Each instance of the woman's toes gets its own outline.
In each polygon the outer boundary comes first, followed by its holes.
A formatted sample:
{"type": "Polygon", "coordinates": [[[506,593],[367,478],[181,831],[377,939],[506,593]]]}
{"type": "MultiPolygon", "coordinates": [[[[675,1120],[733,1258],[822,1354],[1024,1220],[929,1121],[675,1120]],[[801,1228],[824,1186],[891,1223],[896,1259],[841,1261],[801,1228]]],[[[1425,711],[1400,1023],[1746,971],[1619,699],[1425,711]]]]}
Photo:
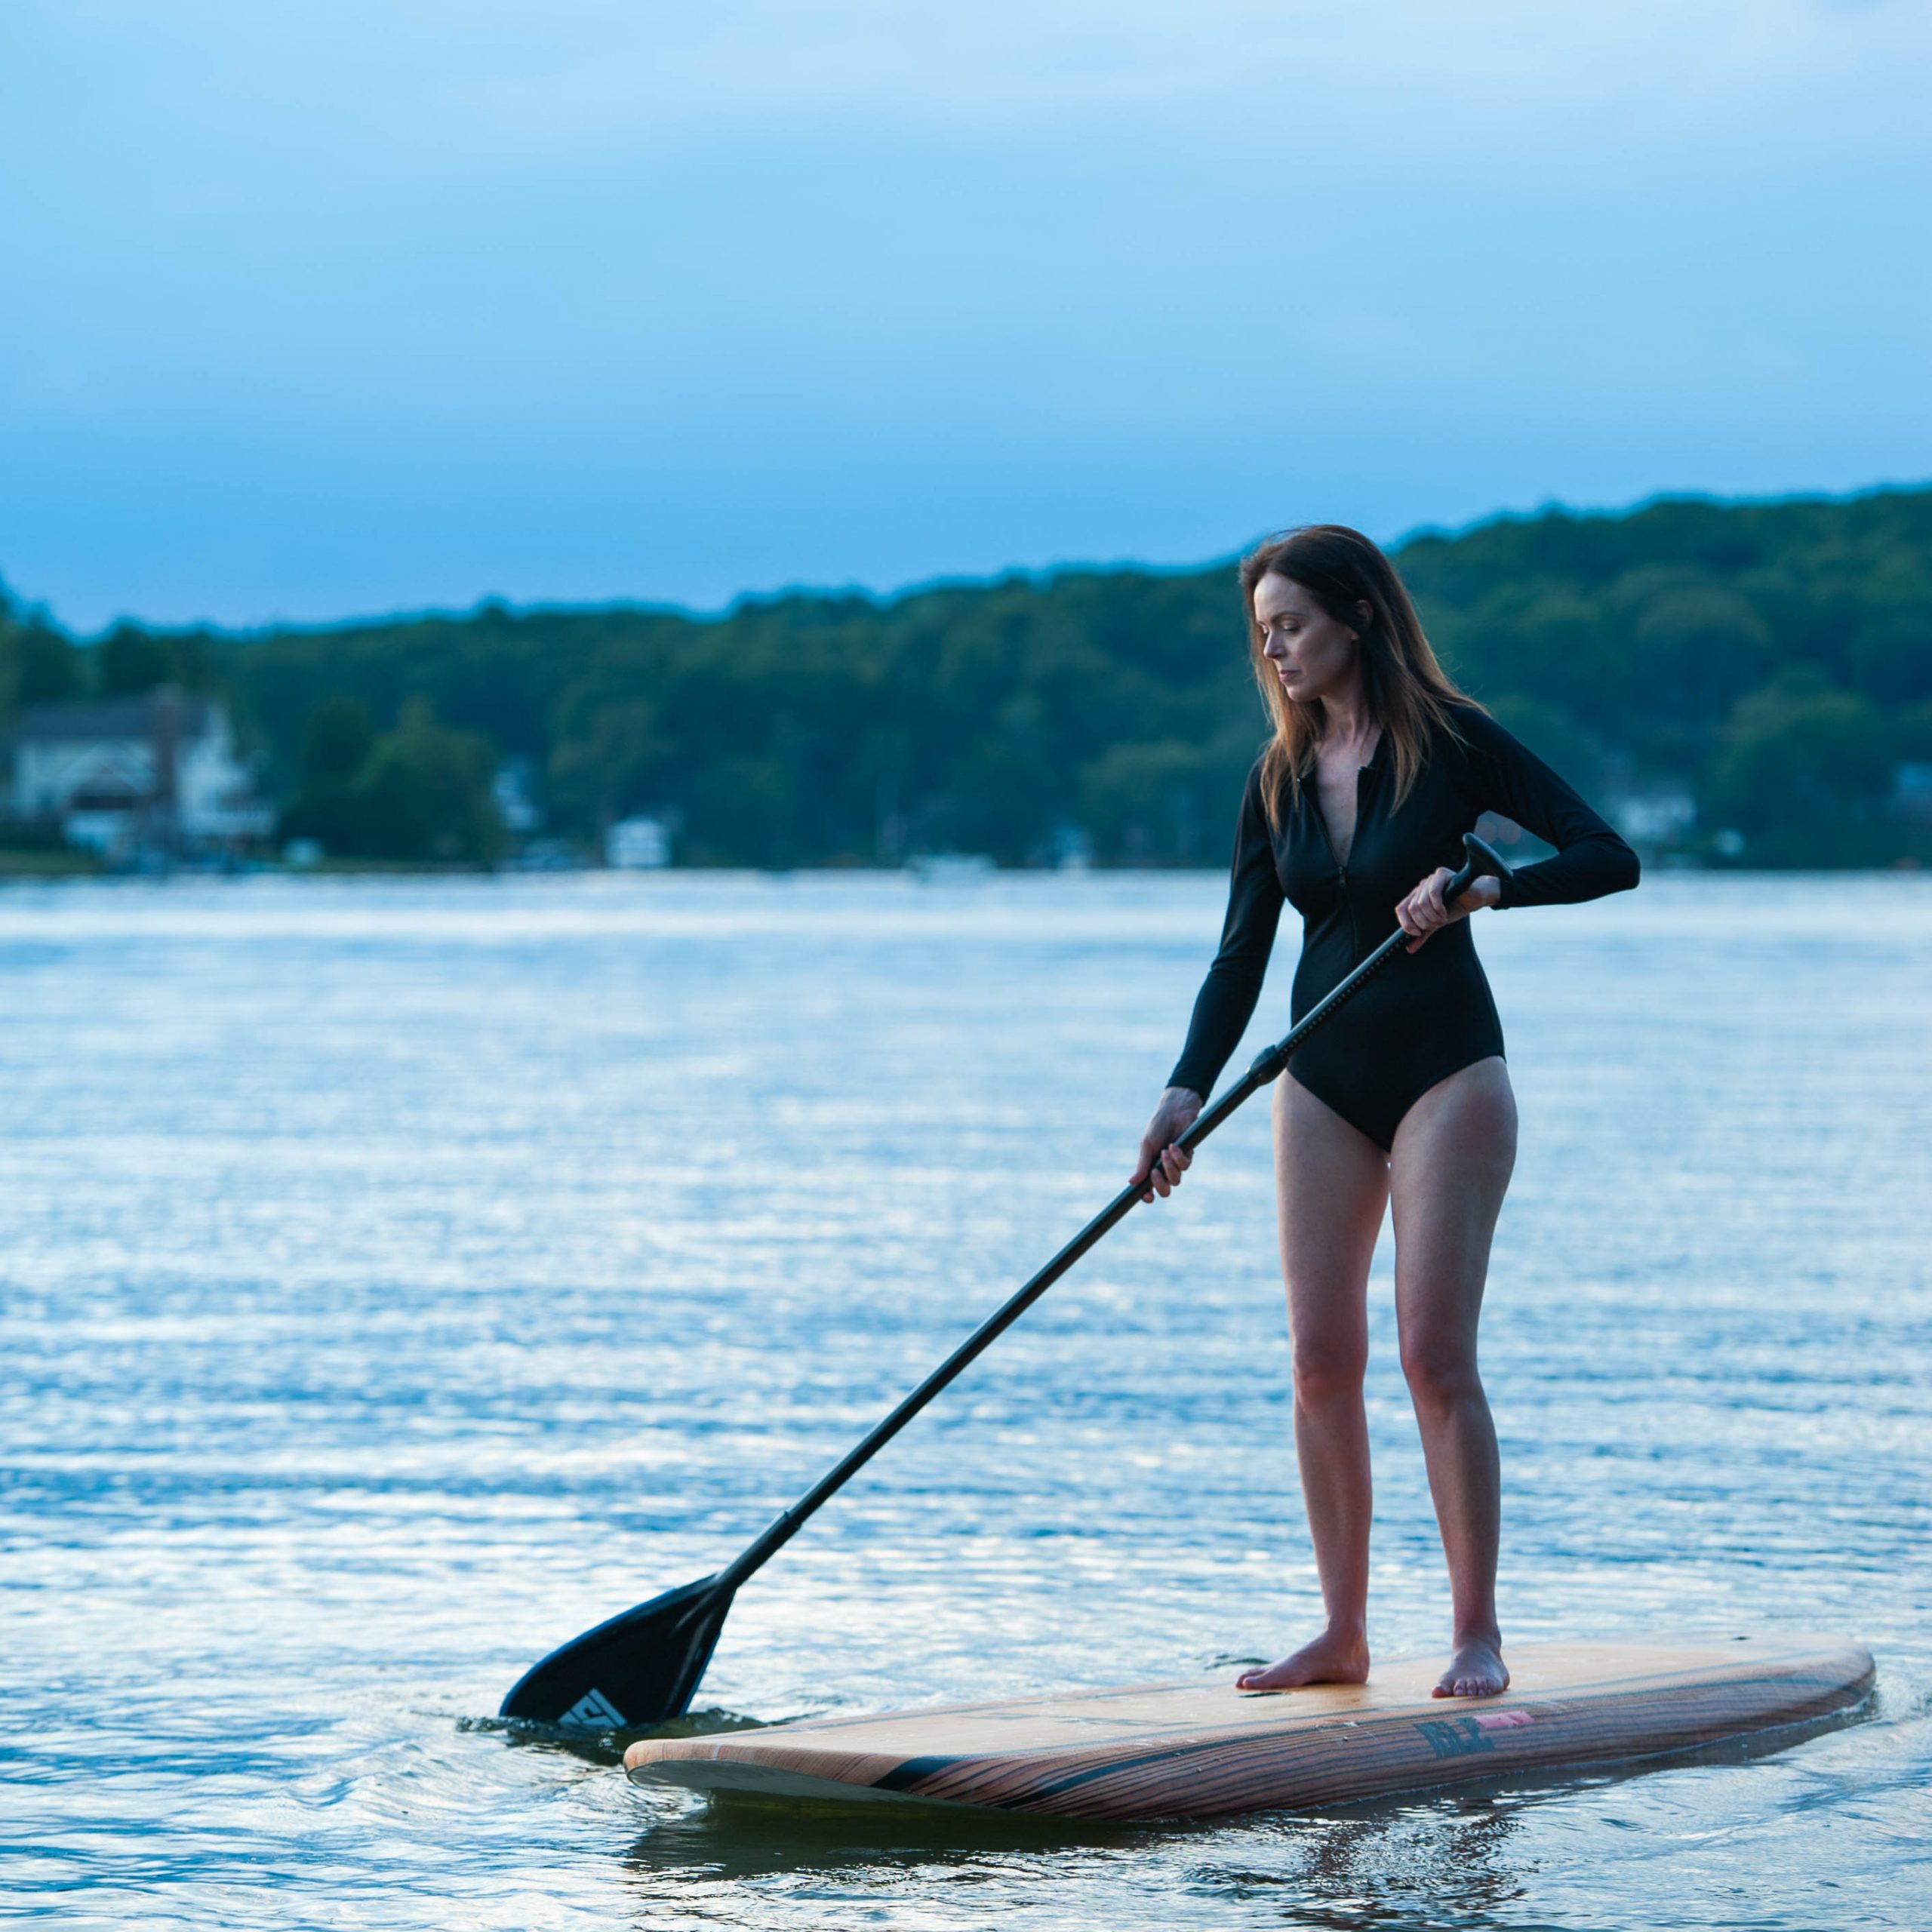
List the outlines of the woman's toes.
{"type": "Polygon", "coordinates": [[[1490,1644],[1481,1643],[1463,1647],[1453,1655],[1449,1666],[1435,1686],[1432,1695],[1440,1697],[1485,1697],[1500,1694],[1509,1684],[1509,1674],[1498,1650],[1490,1644]]]}
{"type": "Polygon", "coordinates": [[[1271,1666],[1244,1671],[1237,1679],[1236,1689],[1251,1692],[1280,1691],[1320,1684],[1361,1684],[1368,1675],[1369,1657],[1365,1640],[1321,1638],[1271,1666]]]}

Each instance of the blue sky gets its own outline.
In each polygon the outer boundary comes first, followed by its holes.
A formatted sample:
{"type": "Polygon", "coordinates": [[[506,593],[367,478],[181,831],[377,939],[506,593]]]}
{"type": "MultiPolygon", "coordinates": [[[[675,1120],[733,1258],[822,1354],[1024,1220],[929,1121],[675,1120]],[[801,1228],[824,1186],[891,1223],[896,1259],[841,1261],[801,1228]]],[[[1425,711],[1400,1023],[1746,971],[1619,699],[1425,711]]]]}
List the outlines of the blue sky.
{"type": "Polygon", "coordinates": [[[240,624],[509,599],[718,603],[787,583],[872,586],[1070,561],[1204,560],[1287,521],[1340,518],[1382,536],[1546,502],[1618,505],[1663,489],[1766,494],[1932,476],[1932,258],[1926,230],[1932,6],[1908,0],[1614,0],[1598,7],[1402,0],[731,0],[676,8],[654,0],[1,0],[0,580],[88,630],[120,615],[240,624]]]}

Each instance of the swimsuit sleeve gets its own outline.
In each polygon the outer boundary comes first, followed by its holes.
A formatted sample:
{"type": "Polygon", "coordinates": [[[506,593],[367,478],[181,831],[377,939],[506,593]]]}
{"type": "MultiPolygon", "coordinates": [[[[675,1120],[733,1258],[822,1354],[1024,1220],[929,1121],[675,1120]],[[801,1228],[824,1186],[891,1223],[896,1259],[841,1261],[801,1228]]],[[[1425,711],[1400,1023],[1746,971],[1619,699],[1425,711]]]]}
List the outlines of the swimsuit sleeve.
{"type": "Polygon", "coordinates": [[[1564,780],[1486,713],[1459,710],[1455,724],[1463,739],[1477,804],[1506,816],[1558,849],[1553,857],[1518,869],[1503,884],[1500,905],[1505,908],[1581,902],[1636,886],[1640,874],[1639,860],[1632,849],[1564,780]]]}
{"type": "Polygon", "coordinates": [[[1259,764],[1247,781],[1238,823],[1228,906],[1220,944],[1197,998],[1183,1051],[1168,1084],[1190,1089],[1205,1098],[1244,1031],[1260,993],[1284,900],[1260,788],[1259,764]]]}

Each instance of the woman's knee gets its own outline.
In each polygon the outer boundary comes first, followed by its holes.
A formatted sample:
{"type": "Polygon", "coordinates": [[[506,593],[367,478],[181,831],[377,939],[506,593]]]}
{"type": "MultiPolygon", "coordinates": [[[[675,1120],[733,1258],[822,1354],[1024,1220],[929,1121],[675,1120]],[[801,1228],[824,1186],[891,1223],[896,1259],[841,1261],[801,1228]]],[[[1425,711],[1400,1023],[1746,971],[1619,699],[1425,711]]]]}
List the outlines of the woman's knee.
{"type": "Polygon", "coordinates": [[[1434,1412],[1449,1410],[1472,1400],[1481,1401],[1483,1395],[1473,1338],[1457,1332],[1423,1331],[1404,1334],[1401,1343],[1401,1364],[1414,1404],[1420,1411],[1434,1412]]]}
{"type": "Polygon", "coordinates": [[[1304,1408],[1319,1407],[1338,1400],[1353,1400],[1360,1395],[1367,1366],[1367,1340],[1334,1337],[1297,1337],[1293,1348],[1293,1377],[1296,1401],[1304,1408]]]}

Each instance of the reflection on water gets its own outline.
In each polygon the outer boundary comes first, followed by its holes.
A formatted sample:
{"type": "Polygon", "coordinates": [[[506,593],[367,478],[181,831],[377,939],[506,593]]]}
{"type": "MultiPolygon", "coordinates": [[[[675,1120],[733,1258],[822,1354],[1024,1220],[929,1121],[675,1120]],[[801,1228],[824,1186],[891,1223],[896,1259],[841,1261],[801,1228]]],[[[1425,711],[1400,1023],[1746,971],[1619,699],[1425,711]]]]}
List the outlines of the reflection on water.
{"type": "MultiPolygon", "coordinates": [[[[1217,926],[1218,881],[1087,878],[921,888],[905,881],[681,879],[88,885],[0,894],[2,1069],[0,1592],[8,1662],[0,1909],[69,1925],[734,1926],[1841,1927],[1924,1924],[1932,1912],[1932,1671],[1925,1499],[1932,1468],[1932,1300],[1921,1231],[1932,1127],[1932,893],[1916,880],[1663,879],[1628,901],[1484,921],[1524,1119],[1524,1152],[1498,1241],[1484,1349],[1509,1482],[1503,1595],[1520,1638],[1759,1627],[1856,1634],[1879,1654],[1876,1715],[1768,1758],[1718,1754],[1652,1773],[1158,1830],[722,1806],[628,1786],[601,1754],[509,1738],[488,1717],[527,1663],[593,1620],[728,1558],[1117,1186],[1217,926]]],[[[1112,1236],[740,1596],[703,1696],[759,1719],[1180,1675],[1281,1651],[1317,1606],[1293,1478],[1262,1108],[1220,1135],[1180,1195],[1112,1236]]],[[[1375,1632],[1386,1654],[1440,1642],[1447,1596],[1391,1333],[1385,1253],[1374,1294],[1375,1632]]]]}
{"type": "Polygon", "coordinates": [[[855,1804],[780,1804],[734,1795],[688,1801],[667,1810],[630,1847],[628,1862],[641,1877],[678,1879],[697,1870],[742,1879],[942,1863],[957,1869],[986,1858],[1048,1857],[1083,1848],[1117,1849],[1144,1843],[1153,1835],[1146,1829],[983,1812],[971,1807],[877,1802],[855,1804]]]}
{"type": "Polygon", "coordinates": [[[1418,1917],[1480,1923],[1522,1896],[1524,1881],[1510,1857],[1516,1820],[1510,1810],[1465,1800],[1444,1800],[1344,1819],[1280,1821],[1274,1836],[1275,1865],[1219,1867],[1210,1881],[1227,1897],[1260,1903],[1282,1923],[1313,1926],[1359,1927],[1415,1924],[1418,1917]]]}

